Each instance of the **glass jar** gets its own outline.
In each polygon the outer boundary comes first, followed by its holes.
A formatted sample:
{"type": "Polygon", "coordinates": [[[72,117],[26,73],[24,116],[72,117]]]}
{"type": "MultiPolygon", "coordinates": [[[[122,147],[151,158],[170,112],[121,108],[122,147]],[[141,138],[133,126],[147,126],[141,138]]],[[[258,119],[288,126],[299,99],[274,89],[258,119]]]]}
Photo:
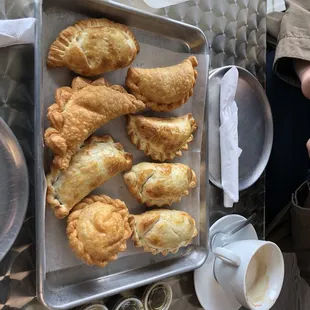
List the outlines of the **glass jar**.
{"type": "Polygon", "coordinates": [[[92,303],[94,304],[89,304],[84,306],[79,309],[81,310],[108,310],[108,309],[104,304],[98,303],[92,303]]]}
{"type": "Polygon", "coordinates": [[[142,301],[145,310],[168,310],[171,304],[172,300],[172,290],[170,285],[169,285],[165,282],[157,282],[147,287],[143,295],[142,301]]]}
{"type": "Polygon", "coordinates": [[[141,301],[135,297],[123,297],[125,298],[121,298],[115,305],[112,310],[142,310],[144,309],[141,301]]]}

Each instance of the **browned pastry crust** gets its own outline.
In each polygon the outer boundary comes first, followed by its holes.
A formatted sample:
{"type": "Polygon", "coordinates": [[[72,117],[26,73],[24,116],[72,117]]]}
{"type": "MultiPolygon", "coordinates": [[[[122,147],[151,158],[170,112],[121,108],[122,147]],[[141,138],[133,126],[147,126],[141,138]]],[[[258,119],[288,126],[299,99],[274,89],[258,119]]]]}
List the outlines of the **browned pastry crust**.
{"type": "Polygon", "coordinates": [[[129,213],[125,203],[117,199],[113,199],[104,195],[93,195],[86,198],[76,206],[68,217],[67,230],[67,235],[70,246],[75,253],[77,257],[84,261],[87,265],[96,265],[102,267],[106,266],[109,262],[117,259],[119,252],[126,250],[126,242],[130,237],[132,233],[129,224],[129,213]]]}
{"type": "Polygon", "coordinates": [[[126,81],[126,85],[130,90],[130,92],[145,103],[147,107],[148,107],[155,111],[172,111],[182,106],[192,95],[198,73],[194,68],[198,66],[198,62],[195,56],[190,56],[179,64],[173,66],[167,67],[149,69],[137,68],[129,68],[127,74],[126,81]]]}
{"type": "Polygon", "coordinates": [[[136,145],[138,149],[143,151],[154,160],[164,161],[167,160],[171,160],[176,156],[182,156],[182,150],[188,150],[188,143],[192,141],[193,137],[192,133],[197,129],[196,123],[191,113],[188,114],[180,117],[161,118],[153,117],[147,117],[140,115],[128,115],[128,121],[127,130],[132,142],[136,145]]]}
{"type": "Polygon", "coordinates": [[[113,139],[109,136],[97,137],[93,136],[84,143],[77,153],[73,156],[69,168],[63,171],[56,168],[52,164],[50,173],[47,176],[47,194],[46,199],[48,204],[54,211],[56,217],[61,218],[67,216],[72,208],[93,190],[103,184],[112,177],[124,170],[129,170],[132,166],[132,155],[125,152],[120,143],[114,143],[113,139]]]}
{"type": "Polygon", "coordinates": [[[177,163],[154,163],[142,162],[132,167],[132,169],[124,174],[124,180],[130,192],[138,201],[138,202],[146,204],[146,206],[158,206],[171,205],[172,203],[180,201],[182,197],[189,194],[189,189],[194,188],[197,184],[195,172],[186,165],[177,163]]]}
{"type": "Polygon", "coordinates": [[[68,168],[71,158],[76,152],[85,140],[96,130],[113,119],[125,114],[134,113],[144,108],[145,106],[142,101],[138,100],[133,96],[127,93],[124,88],[118,85],[109,86],[107,82],[102,78],[92,82],[83,78],[77,77],[72,81],[72,87],[62,87],[56,90],[56,102],[49,107],[47,117],[50,121],[51,127],[47,128],[44,136],[46,144],[53,152],[55,156],[53,162],[56,168],[64,169],[68,168]]]}
{"type": "Polygon", "coordinates": [[[187,213],[182,211],[174,210],[161,209],[159,210],[152,210],[139,215],[131,215],[129,219],[130,226],[132,230],[132,238],[136,247],[143,247],[145,252],[150,252],[154,255],[160,253],[166,255],[170,252],[175,253],[182,247],[187,246],[197,234],[197,230],[195,224],[195,220],[187,213]]]}
{"type": "Polygon", "coordinates": [[[101,74],[105,72],[114,70],[128,66],[135,58],[139,50],[139,45],[133,33],[124,25],[112,22],[106,19],[88,19],[79,21],[74,25],[63,30],[51,46],[48,54],[47,63],[48,67],[60,67],[65,66],[77,73],[84,76],[92,76],[101,74]]]}

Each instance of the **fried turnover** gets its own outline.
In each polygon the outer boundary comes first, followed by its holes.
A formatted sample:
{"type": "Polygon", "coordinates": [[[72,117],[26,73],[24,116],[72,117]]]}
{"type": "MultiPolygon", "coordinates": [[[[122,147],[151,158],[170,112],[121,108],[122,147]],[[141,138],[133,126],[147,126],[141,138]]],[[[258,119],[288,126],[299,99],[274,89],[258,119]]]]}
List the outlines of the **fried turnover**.
{"type": "Polygon", "coordinates": [[[94,195],[86,198],[76,206],[68,217],[67,230],[67,235],[70,246],[75,253],[77,257],[84,261],[87,265],[96,265],[102,267],[106,266],[109,262],[117,259],[119,252],[126,250],[126,242],[130,237],[132,233],[129,224],[129,214],[125,203],[117,199],[113,199],[104,195],[94,195]]]}
{"type": "Polygon", "coordinates": [[[199,64],[195,56],[190,56],[179,64],[173,66],[167,67],[149,69],[137,68],[129,68],[127,74],[126,81],[126,85],[130,90],[130,92],[145,103],[147,107],[155,111],[172,111],[182,106],[192,95],[198,73],[195,68],[199,64]]]}
{"type": "Polygon", "coordinates": [[[170,252],[175,253],[182,247],[187,246],[197,234],[197,230],[195,224],[195,220],[186,212],[175,210],[160,209],[158,210],[152,210],[139,215],[131,215],[129,221],[133,233],[132,238],[136,247],[143,247],[145,252],[150,252],[154,255],[160,253],[166,255],[170,252]]]}
{"type": "Polygon", "coordinates": [[[140,115],[128,115],[128,121],[127,130],[132,142],[136,145],[138,149],[144,151],[145,154],[149,156],[154,160],[164,161],[167,160],[171,160],[176,156],[182,156],[182,150],[188,150],[188,143],[192,141],[193,137],[192,133],[197,129],[196,123],[191,113],[188,114],[180,117],[161,118],[153,117],[147,117],[140,115]]]}
{"type": "Polygon", "coordinates": [[[47,128],[44,136],[46,144],[54,152],[54,158],[53,162],[56,168],[63,169],[68,168],[71,158],[76,152],[84,141],[96,130],[111,120],[123,115],[137,112],[145,107],[144,103],[126,92],[121,86],[117,85],[110,86],[102,77],[94,82],[78,77],[72,81],[72,87],[62,87],[56,90],[56,103],[51,105],[48,109],[47,117],[50,121],[51,127],[47,128]]]}
{"type": "Polygon", "coordinates": [[[139,203],[143,203],[147,206],[157,206],[170,205],[181,200],[182,196],[189,194],[189,189],[193,188],[197,185],[196,176],[193,170],[186,165],[177,163],[152,163],[142,162],[132,167],[132,169],[124,174],[124,180],[131,194],[137,199],[139,203]]]}
{"type": "Polygon", "coordinates": [[[113,22],[107,19],[88,19],[79,21],[74,25],[63,30],[52,44],[49,51],[46,64],[50,67],[61,67],[65,66],[71,70],[83,76],[92,76],[101,74],[110,71],[125,67],[131,64],[139,51],[139,45],[133,33],[124,25],[113,22]]]}
{"type": "Polygon", "coordinates": [[[114,143],[112,137],[108,136],[98,137],[94,136],[87,140],[77,153],[73,157],[68,168],[63,171],[56,168],[52,164],[50,173],[47,176],[47,202],[54,211],[56,217],[61,218],[67,216],[73,207],[92,191],[123,170],[129,170],[132,166],[132,155],[125,152],[120,143],[114,143]]]}

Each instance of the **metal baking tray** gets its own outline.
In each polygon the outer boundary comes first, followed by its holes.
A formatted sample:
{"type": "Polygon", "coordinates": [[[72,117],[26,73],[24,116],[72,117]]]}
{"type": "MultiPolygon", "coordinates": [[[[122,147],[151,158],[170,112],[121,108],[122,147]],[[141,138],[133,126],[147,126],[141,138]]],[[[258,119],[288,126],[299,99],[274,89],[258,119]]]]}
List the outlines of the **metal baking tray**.
{"type": "MultiPolygon", "coordinates": [[[[35,7],[37,21],[36,34],[36,42],[35,95],[36,99],[35,118],[35,151],[36,169],[35,173],[36,203],[37,271],[37,296],[47,307],[55,309],[67,309],[97,299],[106,297],[128,289],[141,286],[155,281],[200,267],[206,259],[208,252],[208,232],[209,224],[208,205],[209,189],[207,159],[208,149],[208,131],[207,86],[209,67],[209,50],[206,38],[202,31],[195,27],[128,7],[124,5],[96,0],[36,0],[35,7]],[[50,105],[55,88],[69,84],[73,77],[73,73],[66,69],[47,70],[45,65],[47,49],[50,43],[50,33],[63,29],[60,24],[72,24],[77,20],[77,16],[86,17],[104,17],[127,25],[132,29],[140,43],[152,48],[157,52],[159,47],[169,55],[180,54],[184,58],[189,54],[195,55],[199,61],[199,72],[192,103],[188,103],[172,116],[188,113],[190,107],[197,109],[195,118],[199,120],[195,140],[201,143],[189,152],[185,152],[180,162],[192,161],[196,158],[196,172],[199,183],[193,194],[198,203],[194,205],[188,204],[188,213],[197,212],[196,220],[199,233],[193,244],[180,250],[177,254],[172,254],[165,257],[139,251],[130,255],[120,255],[119,259],[102,268],[88,266],[79,261],[76,265],[65,266],[68,259],[72,259],[72,252],[68,247],[55,256],[60,244],[56,238],[65,239],[65,221],[60,221],[53,218],[49,209],[45,209],[45,179],[44,166],[46,159],[44,148],[43,133],[46,126],[46,108],[50,105]],[[55,270],[54,261],[59,262],[62,267],[55,270]]],[[[141,52],[139,65],[147,67],[158,67],[158,57],[156,53],[144,63],[141,52]]],[[[118,124],[114,125],[113,138],[123,144],[126,151],[132,152],[130,142],[119,141],[118,124]]],[[[114,83],[115,73],[108,73],[103,76],[114,83]]],[[[128,250],[133,251],[132,241],[128,241],[128,250]]],[[[164,56],[159,60],[160,64],[166,61],[164,56]]],[[[181,201],[190,202],[190,197],[181,201]]],[[[115,81],[119,84],[124,84],[124,81],[115,81]]],[[[178,63],[179,59],[171,63],[178,63]]],[[[103,128],[109,128],[109,124],[103,128]]]]}

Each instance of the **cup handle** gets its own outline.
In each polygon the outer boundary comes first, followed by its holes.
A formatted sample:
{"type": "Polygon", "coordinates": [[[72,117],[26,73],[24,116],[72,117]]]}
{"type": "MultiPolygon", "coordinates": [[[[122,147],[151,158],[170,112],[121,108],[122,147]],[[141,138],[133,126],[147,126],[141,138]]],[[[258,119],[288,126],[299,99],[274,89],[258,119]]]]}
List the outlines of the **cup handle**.
{"type": "Polygon", "coordinates": [[[235,254],[231,251],[227,249],[221,247],[217,247],[213,252],[215,256],[223,261],[228,264],[233,266],[238,267],[239,266],[241,261],[239,256],[235,254]]]}

